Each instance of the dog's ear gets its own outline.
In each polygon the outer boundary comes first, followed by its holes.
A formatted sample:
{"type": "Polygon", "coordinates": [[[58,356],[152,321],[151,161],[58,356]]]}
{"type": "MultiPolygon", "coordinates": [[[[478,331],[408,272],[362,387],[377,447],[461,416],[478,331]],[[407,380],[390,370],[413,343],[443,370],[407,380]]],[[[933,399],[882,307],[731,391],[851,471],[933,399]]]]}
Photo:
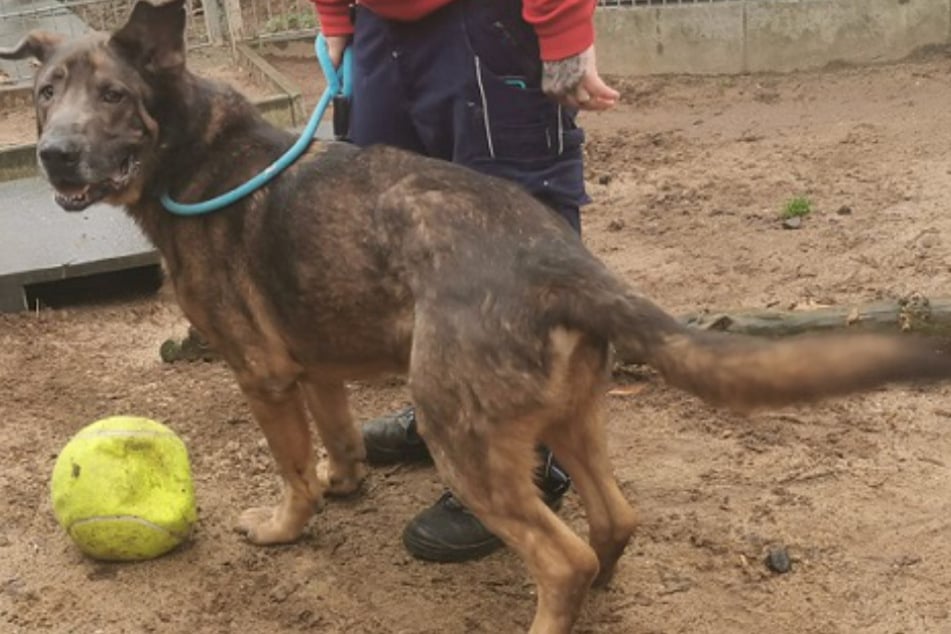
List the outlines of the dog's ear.
{"type": "Polygon", "coordinates": [[[139,0],[135,5],[126,24],[111,36],[110,43],[123,57],[138,67],[150,73],[155,74],[179,71],[185,66],[185,33],[186,19],[185,0],[174,0],[154,4],[145,0],[139,0]]]}
{"type": "Polygon", "coordinates": [[[64,41],[65,37],[59,34],[40,31],[32,31],[22,38],[16,46],[11,48],[0,48],[0,59],[17,59],[34,58],[42,63],[48,60],[58,46],[64,41]]]}

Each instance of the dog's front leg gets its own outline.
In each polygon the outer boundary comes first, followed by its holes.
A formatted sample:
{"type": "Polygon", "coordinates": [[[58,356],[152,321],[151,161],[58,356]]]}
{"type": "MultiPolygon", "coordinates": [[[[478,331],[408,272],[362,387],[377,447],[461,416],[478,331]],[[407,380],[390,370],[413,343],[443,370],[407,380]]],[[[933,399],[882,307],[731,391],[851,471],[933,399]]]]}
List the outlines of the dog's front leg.
{"type": "Polygon", "coordinates": [[[328,496],[342,496],[351,494],[357,491],[366,475],[366,452],[362,435],[354,423],[350,413],[346,388],[342,382],[324,382],[309,377],[302,380],[301,387],[328,457],[317,465],[317,475],[328,496]]]}
{"type": "Polygon", "coordinates": [[[240,517],[238,527],[253,542],[259,544],[274,544],[294,541],[300,536],[322,498],[322,485],[318,480],[309,424],[306,416],[303,396],[296,381],[279,387],[248,384],[242,380],[242,387],[248,399],[252,411],[266,438],[283,480],[283,498],[277,506],[247,509],[240,517]]]}

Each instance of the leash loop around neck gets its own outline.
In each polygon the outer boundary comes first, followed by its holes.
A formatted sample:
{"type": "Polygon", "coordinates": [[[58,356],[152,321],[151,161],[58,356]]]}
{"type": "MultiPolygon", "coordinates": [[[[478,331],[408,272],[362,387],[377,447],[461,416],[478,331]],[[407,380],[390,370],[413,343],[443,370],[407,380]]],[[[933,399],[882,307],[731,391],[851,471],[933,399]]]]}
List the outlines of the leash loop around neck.
{"type": "Polygon", "coordinates": [[[171,213],[182,216],[195,216],[217,211],[247,196],[269,182],[297,160],[309,147],[313,141],[319,124],[329,104],[337,97],[349,98],[352,94],[352,52],[349,46],[345,49],[339,71],[333,66],[325,37],[321,34],[315,39],[315,48],[318,60],[327,82],[327,86],[299,138],[284,154],[254,177],[230,191],[205,201],[196,203],[180,203],[171,199],[167,192],[162,195],[160,199],[164,208],[171,213]]]}

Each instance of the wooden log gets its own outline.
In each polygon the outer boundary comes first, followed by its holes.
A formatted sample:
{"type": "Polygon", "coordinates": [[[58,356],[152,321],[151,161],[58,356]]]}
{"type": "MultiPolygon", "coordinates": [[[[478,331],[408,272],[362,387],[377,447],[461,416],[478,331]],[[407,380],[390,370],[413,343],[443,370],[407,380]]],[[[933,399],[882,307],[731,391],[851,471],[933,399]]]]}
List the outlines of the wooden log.
{"type": "MultiPolygon", "coordinates": [[[[683,315],[677,318],[681,323],[694,328],[765,337],[778,337],[843,330],[884,333],[907,332],[935,337],[936,348],[951,354],[951,299],[930,299],[916,294],[903,299],[807,310],[778,311],[772,310],[746,310],[711,312],[683,315]]],[[[641,359],[626,359],[618,357],[613,370],[615,379],[622,383],[645,381],[641,359]]]]}
{"type": "Polygon", "coordinates": [[[692,327],[742,334],[776,337],[844,329],[871,332],[912,332],[930,335],[951,336],[951,299],[929,299],[918,294],[898,300],[875,302],[861,305],[841,306],[799,311],[745,310],[721,312],[712,312],[684,315],[679,318],[680,322],[692,327]]]}

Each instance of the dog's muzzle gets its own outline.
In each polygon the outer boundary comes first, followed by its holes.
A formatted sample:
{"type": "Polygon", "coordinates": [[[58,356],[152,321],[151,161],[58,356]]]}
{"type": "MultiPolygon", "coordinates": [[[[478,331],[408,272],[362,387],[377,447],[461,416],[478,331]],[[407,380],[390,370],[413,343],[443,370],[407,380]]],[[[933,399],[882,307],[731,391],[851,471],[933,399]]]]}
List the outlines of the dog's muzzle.
{"type": "Polygon", "coordinates": [[[65,211],[81,211],[111,194],[119,192],[126,188],[139,171],[140,163],[135,152],[131,150],[124,152],[113,168],[95,167],[88,166],[80,143],[66,139],[47,139],[40,142],[37,151],[39,160],[48,179],[55,189],[55,200],[65,211]]]}

